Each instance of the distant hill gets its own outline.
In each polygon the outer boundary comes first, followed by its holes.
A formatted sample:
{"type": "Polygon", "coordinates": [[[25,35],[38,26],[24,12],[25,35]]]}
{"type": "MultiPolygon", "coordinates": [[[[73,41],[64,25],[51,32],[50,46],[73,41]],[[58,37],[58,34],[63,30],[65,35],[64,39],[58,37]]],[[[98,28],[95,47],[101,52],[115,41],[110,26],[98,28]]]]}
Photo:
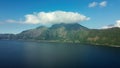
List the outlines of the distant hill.
{"type": "Polygon", "coordinates": [[[31,40],[44,41],[51,42],[64,42],[75,43],[88,44],[103,45],[120,45],[120,28],[116,28],[104,29],[89,29],[77,23],[71,24],[66,24],[62,23],[60,24],[55,24],[50,27],[41,26],[34,29],[27,30],[20,33],[16,35],[10,34],[0,34],[0,39],[14,39],[31,40]]]}
{"type": "Polygon", "coordinates": [[[16,35],[12,34],[0,34],[0,40],[9,40],[16,39],[16,35]]]}
{"type": "Polygon", "coordinates": [[[90,42],[88,43],[96,44],[109,45],[120,45],[120,28],[114,27],[115,28],[104,29],[96,30],[98,29],[90,30],[89,33],[87,40],[90,42]]]}

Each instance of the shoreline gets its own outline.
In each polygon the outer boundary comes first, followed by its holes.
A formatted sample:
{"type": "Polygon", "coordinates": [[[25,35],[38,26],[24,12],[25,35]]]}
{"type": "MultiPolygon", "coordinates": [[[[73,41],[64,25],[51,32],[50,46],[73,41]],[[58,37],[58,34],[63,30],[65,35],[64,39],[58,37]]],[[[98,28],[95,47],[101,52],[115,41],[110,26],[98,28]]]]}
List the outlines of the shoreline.
{"type": "MultiPolygon", "coordinates": [[[[70,41],[66,41],[54,40],[35,40],[31,39],[27,40],[21,39],[16,40],[14,39],[16,41],[22,41],[35,42],[41,42],[46,43],[44,42],[49,43],[64,43],[77,44],[81,44],[88,45],[101,46],[114,47],[119,48],[120,46],[120,45],[112,45],[100,44],[88,43],[83,43],[70,41]]],[[[4,40],[10,40],[8,39],[1,39],[4,40]]]]}

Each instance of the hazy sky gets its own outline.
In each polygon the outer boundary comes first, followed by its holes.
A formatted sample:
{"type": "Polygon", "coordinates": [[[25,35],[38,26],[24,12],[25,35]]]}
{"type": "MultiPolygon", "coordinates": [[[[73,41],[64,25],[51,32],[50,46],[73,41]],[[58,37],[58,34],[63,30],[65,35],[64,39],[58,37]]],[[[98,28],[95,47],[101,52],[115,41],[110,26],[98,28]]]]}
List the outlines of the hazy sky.
{"type": "Polygon", "coordinates": [[[45,25],[49,26],[50,24],[54,24],[58,22],[58,23],[63,22],[68,23],[75,22],[79,22],[80,24],[89,28],[101,28],[105,26],[113,24],[111,25],[118,26],[120,25],[120,5],[120,0],[0,0],[0,33],[18,33],[24,30],[33,28],[37,27],[41,25],[45,25]]]}

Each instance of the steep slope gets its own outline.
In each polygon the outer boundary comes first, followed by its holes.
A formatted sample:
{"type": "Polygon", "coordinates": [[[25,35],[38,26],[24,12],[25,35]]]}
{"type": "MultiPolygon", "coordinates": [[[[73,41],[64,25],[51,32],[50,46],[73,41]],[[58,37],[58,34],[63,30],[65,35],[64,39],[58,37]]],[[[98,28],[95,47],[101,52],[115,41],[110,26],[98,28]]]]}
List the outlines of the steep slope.
{"type": "Polygon", "coordinates": [[[17,35],[17,38],[20,39],[35,39],[39,37],[42,37],[44,33],[45,33],[48,28],[43,26],[39,27],[35,29],[32,29],[24,31],[17,35]]]}
{"type": "Polygon", "coordinates": [[[54,40],[68,41],[70,41],[76,38],[78,34],[79,35],[78,33],[81,31],[86,31],[89,29],[85,27],[84,27],[77,23],[71,24],[65,24],[61,23],[63,24],[56,24],[49,28],[49,32],[48,33],[49,39],[54,40]]]}

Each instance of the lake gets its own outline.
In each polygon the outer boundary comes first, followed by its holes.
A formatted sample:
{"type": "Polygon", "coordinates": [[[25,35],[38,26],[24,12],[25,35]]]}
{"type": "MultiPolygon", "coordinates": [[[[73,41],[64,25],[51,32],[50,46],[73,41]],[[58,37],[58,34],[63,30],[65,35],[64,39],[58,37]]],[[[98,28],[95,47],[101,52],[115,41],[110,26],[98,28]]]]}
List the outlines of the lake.
{"type": "Polygon", "coordinates": [[[17,41],[1,40],[0,43],[0,68],[120,68],[120,48],[112,47],[103,46],[85,45],[78,44],[62,43],[53,43],[37,42],[21,41],[17,41]]]}

